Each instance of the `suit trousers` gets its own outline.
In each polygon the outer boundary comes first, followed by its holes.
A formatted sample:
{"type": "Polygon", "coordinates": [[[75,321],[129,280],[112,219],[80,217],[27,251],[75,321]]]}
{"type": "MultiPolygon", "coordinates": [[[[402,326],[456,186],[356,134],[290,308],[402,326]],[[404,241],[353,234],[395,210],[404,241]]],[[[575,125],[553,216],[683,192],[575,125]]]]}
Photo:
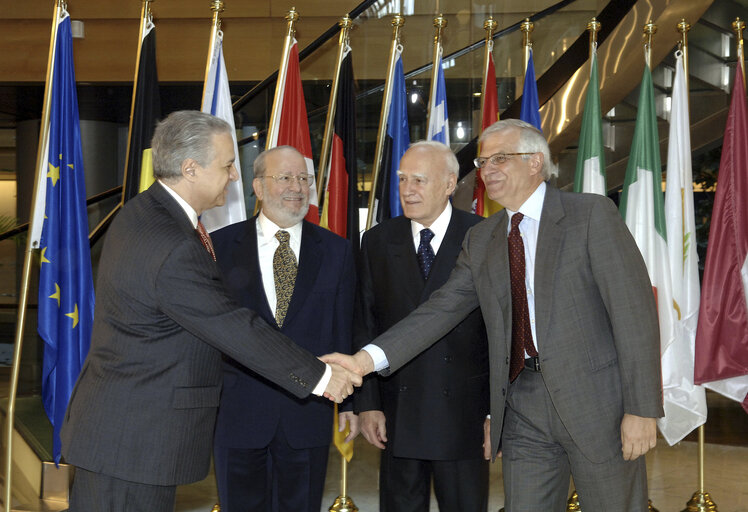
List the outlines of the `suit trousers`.
{"type": "Polygon", "coordinates": [[[162,486],[131,482],[76,467],[68,512],[173,512],[175,508],[176,486],[162,486]]]}
{"type": "Polygon", "coordinates": [[[221,512],[320,512],[329,450],[329,446],[294,449],[288,443],[280,425],[275,435],[267,447],[256,449],[239,449],[215,445],[214,450],[214,461],[221,512]]]}
{"type": "Polygon", "coordinates": [[[426,460],[395,457],[386,449],[382,452],[380,466],[380,512],[428,512],[431,498],[431,477],[440,512],[486,512],[488,499],[489,462],[482,459],[450,460],[426,460]]]}
{"type": "MultiPolygon", "coordinates": [[[[569,475],[573,477],[582,510],[604,510],[608,512],[643,512],[648,510],[645,457],[640,457],[633,461],[625,461],[620,451],[611,459],[602,463],[591,463],[581,452],[573,441],[556,412],[547,389],[542,373],[524,369],[510,386],[502,434],[503,468],[506,512],[522,512],[540,510],[551,512],[565,512],[569,488],[569,475]]],[[[589,431],[591,436],[596,435],[595,418],[591,416],[589,431]]],[[[620,439],[610,441],[620,443],[620,439]]]]}

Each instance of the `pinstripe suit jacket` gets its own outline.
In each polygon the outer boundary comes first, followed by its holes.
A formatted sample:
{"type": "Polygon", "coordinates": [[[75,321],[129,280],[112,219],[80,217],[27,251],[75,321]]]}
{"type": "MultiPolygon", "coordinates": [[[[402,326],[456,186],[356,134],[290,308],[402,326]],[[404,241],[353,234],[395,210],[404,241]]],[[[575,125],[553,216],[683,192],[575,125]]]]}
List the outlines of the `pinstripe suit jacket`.
{"type": "MultiPolygon", "coordinates": [[[[650,418],[663,416],[658,321],[651,285],[644,263],[634,241],[611,200],[597,195],[565,193],[548,187],[541,216],[536,253],[535,282],[536,332],[543,377],[556,410],[575,443],[592,462],[602,462],[621,452],[620,424],[624,412],[650,418]]],[[[373,342],[384,350],[390,365],[389,371],[394,371],[441,337],[477,306],[481,307],[488,333],[491,398],[491,443],[496,451],[499,446],[509,375],[511,347],[511,297],[507,242],[507,213],[502,211],[472,228],[465,240],[455,268],[447,283],[412,314],[373,342]]]]}
{"type": "Polygon", "coordinates": [[[63,457],[70,464],[125,480],[156,485],[178,485],[202,479],[208,472],[214,426],[221,387],[221,351],[299,397],[308,395],[324,373],[324,364],[260,319],[254,312],[239,307],[224,291],[219,271],[200,241],[184,211],[158,182],[128,202],[112,223],[103,248],[97,279],[97,300],[91,348],[72,395],[61,434],[63,457]]]}

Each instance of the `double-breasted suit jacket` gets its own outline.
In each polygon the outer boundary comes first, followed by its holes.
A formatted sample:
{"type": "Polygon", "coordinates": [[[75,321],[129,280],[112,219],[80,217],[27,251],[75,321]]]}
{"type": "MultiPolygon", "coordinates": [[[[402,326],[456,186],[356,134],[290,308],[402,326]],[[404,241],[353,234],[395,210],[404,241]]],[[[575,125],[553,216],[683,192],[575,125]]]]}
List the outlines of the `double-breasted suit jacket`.
{"type": "Polygon", "coordinates": [[[70,400],[62,433],[62,453],[67,463],[128,481],[157,485],[177,485],[200,480],[208,473],[214,428],[222,381],[221,352],[301,397],[308,396],[324,373],[324,364],[286,338],[252,311],[241,307],[227,295],[218,268],[202,244],[185,211],[158,182],[128,202],[113,221],[105,240],[96,284],[97,302],[90,351],[70,400]]]}
{"type": "MultiPolygon", "coordinates": [[[[483,423],[489,408],[488,369],[488,351],[485,327],[480,310],[476,308],[434,345],[388,377],[370,376],[354,397],[356,411],[382,410],[386,417],[389,448],[396,457],[435,460],[482,459],[483,423]]],[[[359,348],[404,318],[446,282],[455,264],[466,232],[482,218],[453,208],[448,227],[427,280],[422,277],[414,247],[410,220],[403,216],[388,220],[367,232],[363,237],[356,319],[356,337],[359,348]]]]}
{"type": "MultiPolygon", "coordinates": [[[[648,418],[663,416],[658,322],[651,285],[643,261],[634,241],[611,201],[599,195],[566,193],[547,187],[540,221],[536,253],[534,290],[537,343],[543,378],[554,406],[574,442],[589,460],[597,463],[607,460],[621,451],[620,426],[624,412],[648,418]]],[[[439,339],[477,306],[481,307],[488,334],[491,396],[491,446],[498,450],[508,386],[511,346],[511,296],[507,244],[507,213],[502,211],[477,225],[468,233],[454,271],[446,284],[410,316],[374,341],[386,354],[392,372],[397,370],[422,350],[439,339]]]]}

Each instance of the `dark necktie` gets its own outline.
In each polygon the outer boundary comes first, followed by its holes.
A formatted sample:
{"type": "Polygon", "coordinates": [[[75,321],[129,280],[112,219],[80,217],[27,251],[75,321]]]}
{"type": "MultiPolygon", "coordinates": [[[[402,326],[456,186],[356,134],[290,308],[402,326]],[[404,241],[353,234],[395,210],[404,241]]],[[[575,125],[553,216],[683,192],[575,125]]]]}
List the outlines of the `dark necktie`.
{"type": "Polygon", "coordinates": [[[514,381],[520,373],[524,367],[525,352],[533,358],[538,355],[532,341],[532,334],[530,322],[525,279],[525,259],[524,244],[519,229],[519,225],[524,215],[520,213],[515,213],[511,220],[511,228],[508,238],[508,247],[510,271],[512,306],[512,339],[510,377],[510,381],[514,381]]]}
{"type": "Polygon", "coordinates": [[[277,300],[275,316],[278,326],[282,327],[293,292],[297,271],[297,263],[296,258],[289,244],[290,236],[288,232],[280,229],[275,235],[280,244],[274,253],[273,264],[274,282],[277,300]]]}
{"type": "Polygon", "coordinates": [[[216,261],[216,257],[212,243],[211,239],[204,226],[200,221],[198,221],[196,230],[198,234],[203,245],[211,256],[214,261],[216,261]]]}
{"type": "Polygon", "coordinates": [[[435,235],[430,229],[426,228],[420,231],[420,242],[417,253],[418,261],[423,278],[427,280],[435,258],[435,255],[430,243],[435,235]]]}

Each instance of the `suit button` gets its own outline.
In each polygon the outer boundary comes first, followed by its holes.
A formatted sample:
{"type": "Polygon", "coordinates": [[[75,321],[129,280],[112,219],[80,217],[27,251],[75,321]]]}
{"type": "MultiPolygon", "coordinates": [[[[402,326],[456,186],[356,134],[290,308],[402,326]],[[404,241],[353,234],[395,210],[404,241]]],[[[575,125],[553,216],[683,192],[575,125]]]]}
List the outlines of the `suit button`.
{"type": "Polygon", "coordinates": [[[443,392],[442,392],[445,397],[448,397],[450,394],[449,389],[443,389],[443,392]]]}
{"type": "Polygon", "coordinates": [[[510,363],[510,358],[508,357],[506,357],[506,360],[505,362],[508,366],[510,363]]]}
{"type": "Polygon", "coordinates": [[[407,391],[408,387],[406,385],[402,385],[399,390],[402,392],[403,392],[407,391]]]}
{"type": "Polygon", "coordinates": [[[504,388],[502,388],[502,396],[505,396],[506,394],[506,389],[504,388]]]}
{"type": "Polygon", "coordinates": [[[447,355],[447,356],[444,357],[444,361],[448,363],[452,361],[452,356],[447,355]]]}

